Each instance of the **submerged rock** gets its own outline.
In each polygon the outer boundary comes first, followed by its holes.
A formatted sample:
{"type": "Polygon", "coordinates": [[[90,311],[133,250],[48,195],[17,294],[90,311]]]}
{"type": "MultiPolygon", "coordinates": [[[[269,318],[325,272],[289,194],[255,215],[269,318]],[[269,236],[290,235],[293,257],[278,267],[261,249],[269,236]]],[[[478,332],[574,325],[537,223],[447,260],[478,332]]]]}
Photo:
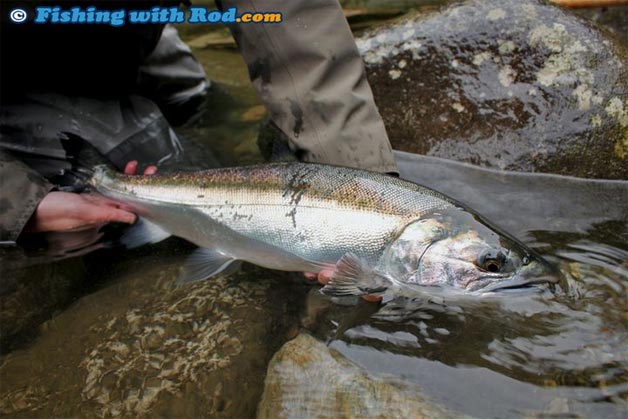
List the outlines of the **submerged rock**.
{"type": "Polygon", "coordinates": [[[245,272],[228,277],[222,276],[188,286],[177,287],[175,283],[182,257],[165,256],[169,248],[160,247],[148,255],[117,263],[110,271],[115,281],[108,281],[101,290],[81,298],[72,306],[41,326],[38,337],[26,347],[3,355],[0,364],[0,415],[17,417],[252,417],[262,392],[264,374],[270,358],[298,322],[298,308],[303,295],[301,287],[291,285],[283,275],[252,268],[245,272]]]}
{"type": "Polygon", "coordinates": [[[294,339],[285,344],[273,357],[268,369],[263,396],[258,408],[258,418],[291,418],[344,417],[348,418],[367,417],[371,418],[402,417],[422,418],[431,417],[445,418],[462,417],[433,403],[423,396],[420,386],[393,377],[385,378],[371,376],[336,352],[329,349],[325,344],[306,334],[302,333],[294,339]]]}
{"type": "Polygon", "coordinates": [[[85,269],[81,259],[64,260],[46,265],[35,265],[19,269],[11,269],[11,265],[15,260],[25,262],[26,258],[20,248],[3,248],[0,252],[0,276],[2,280],[0,284],[0,348],[3,353],[21,345],[31,339],[38,325],[52,317],[53,313],[68,306],[81,288],[81,282],[85,275],[85,269]]]}
{"type": "Polygon", "coordinates": [[[628,55],[625,45],[604,34],[568,10],[539,1],[470,0],[435,13],[415,15],[393,24],[382,27],[358,39],[358,45],[366,63],[369,80],[394,148],[406,151],[468,162],[488,167],[521,171],[546,172],[585,177],[628,179],[628,55]]]}

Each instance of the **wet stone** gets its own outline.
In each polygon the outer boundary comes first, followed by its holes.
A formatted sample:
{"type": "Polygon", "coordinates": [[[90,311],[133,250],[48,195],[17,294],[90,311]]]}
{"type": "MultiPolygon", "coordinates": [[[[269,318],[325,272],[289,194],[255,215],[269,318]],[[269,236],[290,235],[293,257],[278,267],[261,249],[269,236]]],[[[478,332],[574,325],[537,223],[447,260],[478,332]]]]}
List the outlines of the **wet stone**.
{"type": "Polygon", "coordinates": [[[420,386],[392,377],[378,377],[370,375],[324,344],[308,334],[303,333],[287,343],[275,354],[268,368],[264,391],[258,410],[258,418],[352,417],[371,417],[375,418],[400,417],[426,418],[431,417],[446,418],[467,416],[445,409],[424,396],[420,386]]]}
{"type": "Polygon", "coordinates": [[[554,173],[595,178],[628,179],[628,55],[625,43],[568,10],[535,0],[515,1],[465,1],[433,13],[415,14],[367,33],[357,40],[378,107],[384,119],[394,149],[457,160],[494,168],[521,171],[554,173]]]}

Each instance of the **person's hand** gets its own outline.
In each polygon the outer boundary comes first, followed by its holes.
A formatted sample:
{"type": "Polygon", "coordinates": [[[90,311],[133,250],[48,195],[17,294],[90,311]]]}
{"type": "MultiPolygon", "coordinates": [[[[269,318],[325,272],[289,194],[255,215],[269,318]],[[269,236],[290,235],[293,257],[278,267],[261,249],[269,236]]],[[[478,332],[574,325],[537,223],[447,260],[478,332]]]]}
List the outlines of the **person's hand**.
{"type": "MultiPolygon", "coordinates": [[[[39,204],[35,212],[25,227],[23,232],[27,233],[77,231],[97,227],[110,222],[118,222],[132,224],[137,216],[123,207],[119,203],[101,196],[95,195],[53,191],[47,194],[39,204]]],[[[124,173],[132,175],[136,174],[138,165],[137,161],[131,161],[126,164],[124,173]]],[[[151,175],[156,173],[157,167],[150,165],[144,171],[144,175],[151,175]]]]}
{"type": "Polygon", "coordinates": [[[316,280],[322,285],[326,285],[330,280],[334,272],[332,268],[328,269],[324,269],[319,272],[320,273],[308,272],[304,272],[304,275],[306,279],[311,280],[316,280]]]}
{"type": "MultiPolygon", "coordinates": [[[[330,269],[323,269],[317,273],[311,272],[304,272],[305,277],[310,280],[317,280],[320,284],[325,285],[330,281],[334,271],[331,267],[330,269]]],[[[369,302],[378,302],[382,300],[382,296],[372,295],[363,295],[362,299],[369,302]]]]}
{"type": "MultiPolygon", "coordinates": [[[[132,160],[127,163],[124,170],[124,173],[128,175],[134,175],[137,173],[138,163],[136,160],[132,160]]],[[[145,168],[143,175],[152,175],[156,173],[157,171],[157,167],[153,165],[150,165],[145,168]]]]}
{"type": "Polygon", "coordinates": [[[47,194],[39,204],[35,212],[23,230],[27,233],[33,233],[57,231],[57,232],[83,230],[111,222],[118,222],[132,224],[136,218],[135,214],[120,208],[120,204],[101,196],[86,194],[79,194],[68,192],[53,191],[47,194]]]}

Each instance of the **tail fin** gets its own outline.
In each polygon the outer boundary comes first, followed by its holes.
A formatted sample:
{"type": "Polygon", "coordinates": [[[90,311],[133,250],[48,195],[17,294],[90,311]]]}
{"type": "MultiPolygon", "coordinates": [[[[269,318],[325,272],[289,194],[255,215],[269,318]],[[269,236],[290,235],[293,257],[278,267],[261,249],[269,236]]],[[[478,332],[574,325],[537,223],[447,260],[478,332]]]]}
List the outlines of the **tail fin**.
{"type": "Polygon", "coordinates": [[[67,132],[62,132],[59,137],[63,148],[66,154],[66,158],[72,167],[63,171],[50,180],[59,186],[59,190],[70,192],[81,192],[89,187],[89,182],[94,173],[94,167],[98,165],[112,166],[110,162],[92,145],[86,140],[75,134],[67,132]]]}
{"type": "MultiPolygon", "coordinates": [[[[70,169],[63,171],[52,180],[58,185],[60,190],[70,192],[82,192],[91,187],[91,185],[100,183],[105,179],[112,177],[112,172],[116,172],[114,166],[94,146],[84,139],[72,133],[65,132],[59,137],[66,154],[66,159],[71,165],[70,169]]],[[[113,235],[108,235],[102,243],[102,247],[115,247],[121,245],[130,249],[150,243],[156,243],[168,238],[170,234],[144,218],[138,217],[137,222],[121,231],[109,231],[113,235]]]]}

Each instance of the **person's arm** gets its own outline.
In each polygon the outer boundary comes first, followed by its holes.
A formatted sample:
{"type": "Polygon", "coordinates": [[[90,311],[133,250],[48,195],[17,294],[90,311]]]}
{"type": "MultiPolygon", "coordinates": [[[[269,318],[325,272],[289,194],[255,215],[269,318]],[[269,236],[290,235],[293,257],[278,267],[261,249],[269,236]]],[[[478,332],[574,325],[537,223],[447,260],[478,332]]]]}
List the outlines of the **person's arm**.
{"type": "Polygon", "coordinates": [[[0,241],[4,244],[14,244],[41,201],[54,187],[42,176],[0,148],[0,241]]]}
{"type": "MultiPolygon", "coordinates": [[[[119,203],[98,195],[72,193],[53,190],[54,186],[38,173],[0,148],[0,244],[13,245],[21,234],[56,231],[61,232],[95,228],[110,222],[134,223],[136,215],[122,208],[119,203]]],[[[133,161],[126,164],[125,173],[136,174],[137,162],[133,161]]],[[[145,176],[156,173],[156,166],[148,166],[144,172],[145,176]]]]}
{"type": "Polygon", "coordinates": [[[301,160],[334,164],[383,172],[396,173],[397,169],[382,119],[377,110],[362,61],[349,27],[337,0],[302,0],[280,1],[248,0],[224,0],[217,2],[223,10],[236,6],[239,12],[282,12],[282,22],[273,24],[236,24],[231,29],[248,67],[251,79],[262,101],[270,113],[271,119],[290,140],[292,147],[301,160]]]}

